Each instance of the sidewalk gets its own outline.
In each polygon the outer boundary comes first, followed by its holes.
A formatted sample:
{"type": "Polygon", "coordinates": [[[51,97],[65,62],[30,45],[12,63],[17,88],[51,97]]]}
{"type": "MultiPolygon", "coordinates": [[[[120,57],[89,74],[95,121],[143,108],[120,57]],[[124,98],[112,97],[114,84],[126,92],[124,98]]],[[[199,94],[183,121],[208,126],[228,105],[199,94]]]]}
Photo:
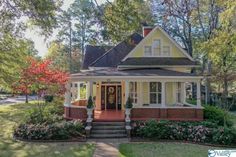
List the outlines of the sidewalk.
{"type": "Polygon", "coordinates": [[[119,138],[117,139],[89,139],[88,142],[95,143],[96,147],[93,157],[118,157],[119,153],[119,144],[123,143],[127,143],[128,142],[128,138],[119,138]]]}

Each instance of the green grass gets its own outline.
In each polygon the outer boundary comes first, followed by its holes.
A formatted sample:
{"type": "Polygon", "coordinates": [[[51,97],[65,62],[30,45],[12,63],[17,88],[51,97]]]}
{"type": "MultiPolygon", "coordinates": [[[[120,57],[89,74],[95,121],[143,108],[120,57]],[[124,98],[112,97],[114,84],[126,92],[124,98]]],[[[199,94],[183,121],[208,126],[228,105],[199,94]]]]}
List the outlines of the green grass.
{"type": "Polygon", "coordinates": [[[218,149],[208,146],[197,145],[193,144],[177,143],[158,142],[156,143],[141,143],[125,144],[121,144],[119,148],[120,153],[120,157],[174,157],[206,157],[209,149],[218,149]]]}
{"type": "Polygon", "coordinates": [[[32,157],[30,156],[39,157],[53,157],[51,156],[60,157],[74,157],[72,156],[79,157],[91,157],[93,154],[95,148],[95,144],[75,143],[31,143],[14,141],[12,137],[13,130],[16,125],[20,123],[23,119],[25,112],[26,111],[35,106],[32,102],[31,104],[21,104],[6,106],[1,106],[0,104],[0,156],[9,157],[32,157]]]}

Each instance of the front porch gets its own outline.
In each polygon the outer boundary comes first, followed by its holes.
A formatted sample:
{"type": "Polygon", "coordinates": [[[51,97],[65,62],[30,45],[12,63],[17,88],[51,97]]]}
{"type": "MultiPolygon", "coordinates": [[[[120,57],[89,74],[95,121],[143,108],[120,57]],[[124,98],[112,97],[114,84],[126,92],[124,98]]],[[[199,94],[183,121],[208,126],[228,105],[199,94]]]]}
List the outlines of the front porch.
{"type": "Polygon", "coordinates": [[[73,119],[86,119],[86,106],[88,97],[92,96],[95,105],[93,117],[94,121],[124,121],[125,119],[124,113],[126,100],[131,97],[133,101],[133,108],[131,112],[131,120],[165,119],[172,120],[198,121],[203,119],[203,109],[201,105],[200,84],[200,78],[193,77],[191,78],[184,77],[164,78],[122,78],[117,77],[115,78],[84,78],[72,77],[67,87],[65,108],[72,110],[78,110],[79,107],[84,112],[70,111],[74,114],[66,114],[70,112],[65,112],[65,117],[73,119]],[[186,102],[187,90],[186,92],[186,86],[194,82],[197,86],[197,105],[193,105],[186,102]]]}

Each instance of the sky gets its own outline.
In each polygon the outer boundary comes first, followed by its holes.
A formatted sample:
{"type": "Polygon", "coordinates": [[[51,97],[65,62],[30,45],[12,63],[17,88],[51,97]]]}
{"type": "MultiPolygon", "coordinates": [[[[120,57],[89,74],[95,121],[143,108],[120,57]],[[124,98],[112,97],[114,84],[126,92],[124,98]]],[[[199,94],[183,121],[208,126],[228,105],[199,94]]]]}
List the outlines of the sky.
{"type": "MultiPolygon", "coordinates": [[[[39,30],[36,29],[38,28],[33,28],[35,29],[27,29],[25,34],[26,38],[31,39],[35,44],[36,51],[37,49],[39,53],[39,56],[43,56],[42,57],[47,53],[48,47],[47,47],[49,42],[53,40],[54,39],[55,39],[57,33],[57,29],[56,31],[55,29],[51,37],[45,41],[45,37],[40,35],[39,34],[39,30]]],[[[73,0],[64,0],[64,2],[62,8],[64,10],[66,10],[70,5],[71,4],[75,1],[73,0]]],[[[107,0],[97,0],[98,4],[101,4],[105,2],[107,0]]]]}

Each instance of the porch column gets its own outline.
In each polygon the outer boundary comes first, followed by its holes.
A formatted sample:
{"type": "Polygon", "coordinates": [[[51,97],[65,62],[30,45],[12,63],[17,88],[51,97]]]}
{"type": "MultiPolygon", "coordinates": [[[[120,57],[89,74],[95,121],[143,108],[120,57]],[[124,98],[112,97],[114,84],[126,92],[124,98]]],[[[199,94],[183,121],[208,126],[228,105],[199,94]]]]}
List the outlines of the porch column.
{"type": "Polygon", "coordinates": [[[128,99],[129,95],[129,81],[125,81],[125,104],[128,99]]]}
{"type": "Polygon", "coordinates": [[[64,106],[70,106],[71,104],[71,83],[69,82],[67,82],[65,86],[66,90],[65,95],[65,99],[64,106]]]}
{"type": "Polygon", "coordinates": [[[182,103],[186,103],[186,84],[187,83],[183,82],[181,84],[181,88],[182,92],[181,90],[182,96],[182,103]]]}
{"type": "Polygon", "coordinates": [[[92,81],[88,81],[88,82],[87,86],[88,84],[87,89],[87,98],[88,100],[89,96],[92,96],[93,99],[93,82],[92,81]]]}
{"type": "Polygon", "coordinates": [[[165,96],[166,98],[165,94],[166,94],[165,86],[166,82],[161,82],[161,88],[162,86],[161,90],[162,94],[161,92],[161,106],[164,107],[166,106],[165,96]]]}
{"type": "Polygon", "coordinates": [[[201,84],[199,80],[197,83],[197,107],[201,107],[201,88],[200,90],[201,86],[200,88],[201,84]]]}

